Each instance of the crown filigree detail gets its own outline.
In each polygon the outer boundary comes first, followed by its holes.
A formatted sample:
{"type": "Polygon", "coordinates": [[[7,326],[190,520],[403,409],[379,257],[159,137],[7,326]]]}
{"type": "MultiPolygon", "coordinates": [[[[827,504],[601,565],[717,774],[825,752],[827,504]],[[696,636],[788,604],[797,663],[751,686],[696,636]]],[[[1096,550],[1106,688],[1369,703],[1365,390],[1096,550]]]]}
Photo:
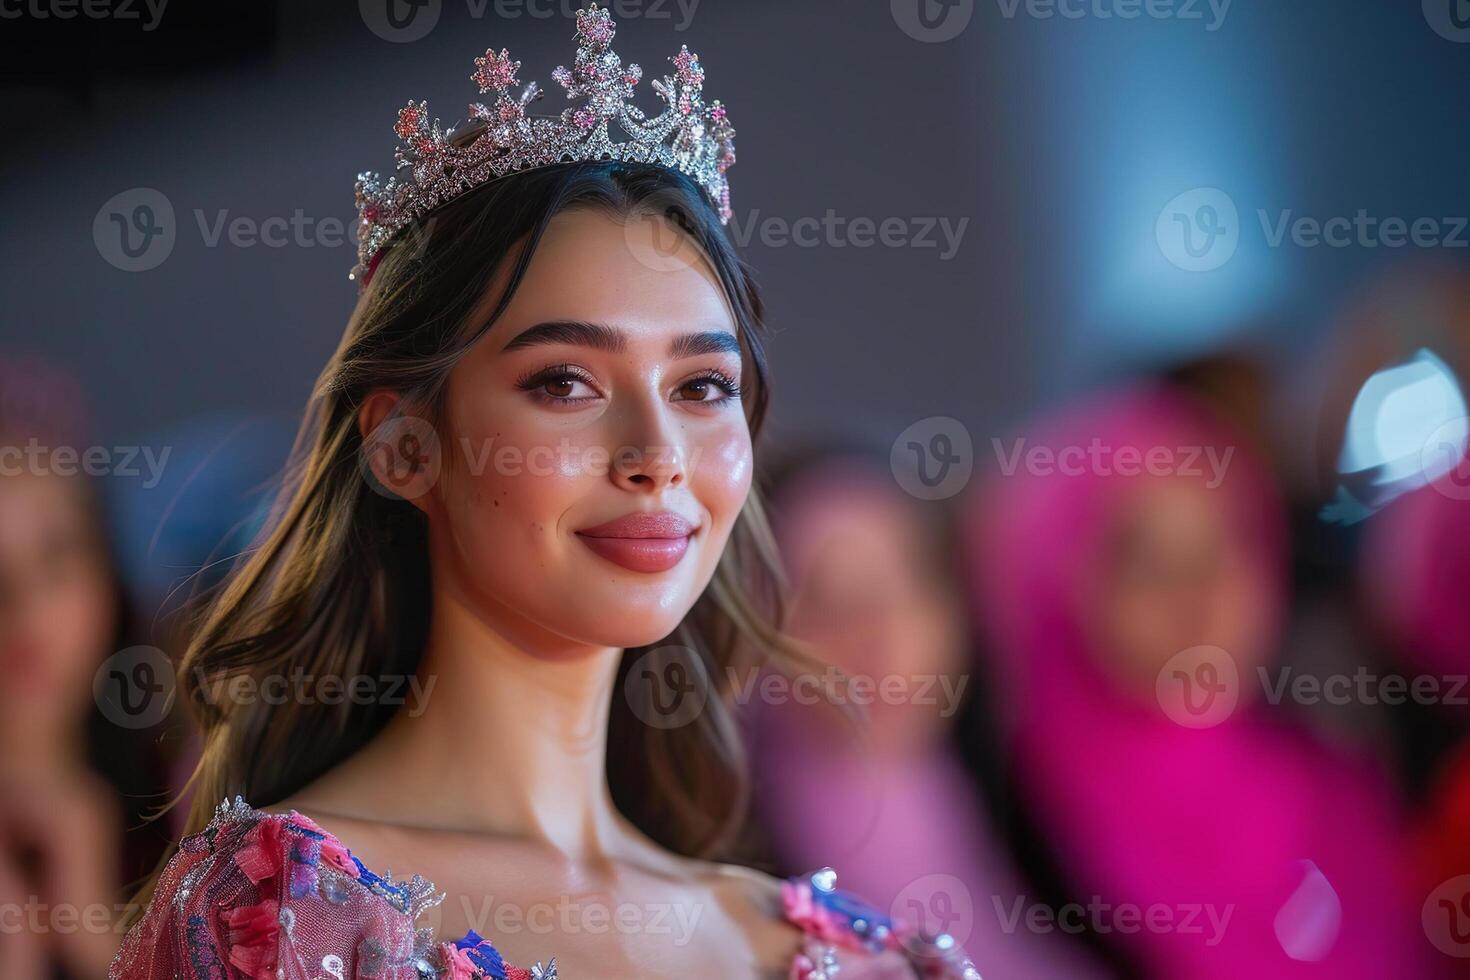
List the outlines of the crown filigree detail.
{"type": "Polygon", "coordinates": [[[544,94],[535,81],[517,90],[521,62],[511,60],[508,51],[489,49],[475,60],[471,78],[492,101],[471,103],[463,137],[431,116],[426,102],[409,101],[398,113],[394,131],[401,142],[395,154],[398,175],[385,178],[372,171],[359,174],[354,192],[359,213],[358,264],[349,276],[365,286],[379,255],[399,231],[443,204],[497,177],[564,162],[620,160],[659,164],[688,175],[703,189],[725,223],[731,218],[727,170],[735,163],[734,129],[721,101],[703,102],[704,67],[686,45],[672,58],[673,72],[650,83],[665,106],[656,116],[646,115],[631,99],[643,73],[637,64],[624,65],[612,46],[617,27],[608,10],[593,4],[577,13],[577,50],[572,67],[558,66],[551,76],[572,103],[557,116],[531,115],[526,109],[544,94]],[[614,123],[626,140],[613,140],[614,123]]]}

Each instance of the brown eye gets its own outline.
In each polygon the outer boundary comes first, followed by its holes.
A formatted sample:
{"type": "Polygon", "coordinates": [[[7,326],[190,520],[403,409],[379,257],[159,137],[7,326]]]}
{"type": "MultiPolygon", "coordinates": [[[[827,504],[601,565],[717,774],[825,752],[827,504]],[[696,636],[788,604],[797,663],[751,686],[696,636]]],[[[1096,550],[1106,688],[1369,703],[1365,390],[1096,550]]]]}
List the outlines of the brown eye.
{"type": "Polygon", "coordinates": [[[673,396],[675,401],[709,402],[721,402],[738,397],[740,390],[737,382],[721,373],[711,373],[689,379],[676,389],[673,396]]]}
{"type": "Polygon", "coordinates": [[[713,387],[712,383],[705,378],[688,382],[681,387],[680,391],[684,396],[683,400],[700,401],[707,400],[713,387]]]}
{"type": "Polygon", "coordinates": [[[591,376],[571,366],[557,366],[536,372],[518,381],[516,386],[546,404],[565,405],[579,404],[595,400],[600,395],[591,376]]]}

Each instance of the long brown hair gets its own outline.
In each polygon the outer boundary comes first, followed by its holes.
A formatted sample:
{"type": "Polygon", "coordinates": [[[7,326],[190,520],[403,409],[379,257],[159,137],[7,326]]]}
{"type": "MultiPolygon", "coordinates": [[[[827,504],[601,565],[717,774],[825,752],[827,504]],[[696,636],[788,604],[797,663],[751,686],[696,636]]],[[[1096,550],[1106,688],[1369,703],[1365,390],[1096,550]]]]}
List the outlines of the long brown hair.
{"type": "MultiPolygon", "coordinates": [[[[729,300],[749,369],[741,394],[753,438],[759,433],[769,400],[761,301],[755,284],[696,185],[676,172],[658,166],[608,161],[561,165],[509,176],[465,195],[404,234],[382,259],[314,389],[278,502],[261,538],[203,608],[180,670],[182,687],[203,730],[203,755],[189,783],[194,797],[186,831],[202,830],[221,799],[240,793],[259,807],[279,802],[354,752],[382,727],[394,709],[382,705],[233,703],[211,696],[235,678],[276,676],[291,668],[318,677],[413,675],[422,653],[431,608],[426,518],[415,506],[368,490],[359,467],[358,407],[372,390],[392,389],[433,420],[450,370],[506,309],[552,216],[570,208],[595,208],[621,217],[652,213],[671,217],[703,251],[729,300]],[[496,269],[509,269],[508,284],[489,319],[477,318],[496,269]]],[[[775,552],[759,493],[753,489],[710,584],[667,643],[693,651],[710,697],[693,723],[667,730],[640,723],[634,705],[615,697],[607,765],[614,801],[641,830],[676,852],[700,856],[726,853],[741,825],[748,795],[744,756],[729,698],[734,672],[772,661],[807,662],[799,648],[779,632],[780,582],[775,552]]],[[[641,656],[655,649],[626,650],[621,673],[641,656]]]]}

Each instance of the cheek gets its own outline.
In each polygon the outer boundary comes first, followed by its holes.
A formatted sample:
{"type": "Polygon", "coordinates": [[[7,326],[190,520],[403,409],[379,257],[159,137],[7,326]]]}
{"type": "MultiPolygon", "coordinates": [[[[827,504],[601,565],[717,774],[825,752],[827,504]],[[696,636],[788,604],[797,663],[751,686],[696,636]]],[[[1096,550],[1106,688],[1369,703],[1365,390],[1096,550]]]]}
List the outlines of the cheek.
{"type": "Polygon", "coordinates": [[[749,432],[742,422],[713,433],[693,446],[691,457],[691,486],[695,496],[709,513],[714,524],[726,532],[733,524],[748,496],[752,482],[753,454],[749,432]]]}
{"type": "Polygon", "coordinates": [[[511,412],[506,424],[455,436],[442,487],[442,501],[456,534],[472,539],[481,546],[491,542],[500,548],[537,550],[552,547],[563,515],[600,479],[606,479],[596,470],[601,446],[578,434],[521,424],[511,412]]]}
{"type": "Polygon", "coordinates": [[[115,625],[111,582],[101,567],[69,576],[66,580],[38,591],[12,606],[9,613],[0,619],[0,649],[11,643],[45,660],[47,674],[58,684],[57,696],[68,697],[79,678],[89,676],[101,659],[110,654],[115,625]]]}
{"type": "Polygon", "coordinates": [[[73,672],[88,672],[99,658],[99,653],[111,653],[107,648],[112,638],[113,613],[106,575],[99,570],[57,594],[46,619],[55,624],[58,632],[57,653],[68,656],[67,668],[73,672]]]}

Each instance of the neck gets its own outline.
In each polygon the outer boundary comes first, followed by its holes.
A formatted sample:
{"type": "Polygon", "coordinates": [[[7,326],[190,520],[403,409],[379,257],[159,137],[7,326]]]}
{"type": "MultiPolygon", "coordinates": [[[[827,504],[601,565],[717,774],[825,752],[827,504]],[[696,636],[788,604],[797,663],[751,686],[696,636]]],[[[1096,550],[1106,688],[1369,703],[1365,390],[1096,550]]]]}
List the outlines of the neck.
{"type": "Polygon", "coordinates": [[[626,830],[611,801],[605,771],[608,720],[621,650],[612,647],[563,650],[558,657],[535,656],[489,627],[447,589],[436,589],[431,627],[415,686],[371,750],[371,767],[394,772],[395,797],[410,803],[434,800],[430,815],[417,808],[401,822],[449,830],[490,833],[544,843],[571,857],[584,858],[608,853],[626,830]]]}

